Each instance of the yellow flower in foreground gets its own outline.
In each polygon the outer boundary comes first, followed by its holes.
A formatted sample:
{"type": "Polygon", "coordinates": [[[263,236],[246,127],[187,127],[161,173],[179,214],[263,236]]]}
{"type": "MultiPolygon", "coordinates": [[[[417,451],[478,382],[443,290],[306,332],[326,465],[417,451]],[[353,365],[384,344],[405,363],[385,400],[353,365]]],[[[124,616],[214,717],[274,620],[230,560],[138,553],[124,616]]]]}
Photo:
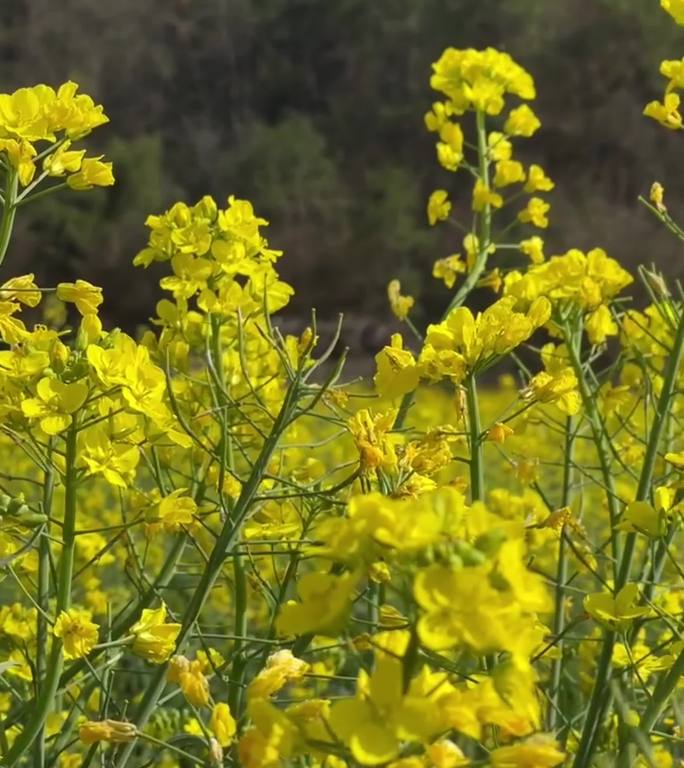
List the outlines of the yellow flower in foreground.
{"type": "Polygon", "coordinates": [[[399,280],[394,279],[389,282],[387,289],[387,293],[391,309],[396,318],[402,321],[406,319],[415,302],[414,298],[410,296],[401,295],[401,285],[399,280]]]}
{"type": "Polygon", "coordinates": [[[133,652],[154,663],[162,663],[166,661],[175,649],[176,640],[182,626],[177,623],[165,623],[166,617],[166,607],[163,603],[158,609],[144,609],[141,618],[131,629],[131,633],[135,638],[132,646],[133,652]]]}
{"type": "Polygon", "coordinates": [[[525,192],[532,193],[538,191],[550,191],[554,188],[555,184],[546,174],[543,168],[536,164],[532,164],[529,169],[528,174],[528,178],[524,188],[525,192]]]}
{"type": "Polygon", "coordinates": [[[665,191],[663,185],[656,181],[652,184],[649,195],[650,200],[661,213],[668,211],[664,203],[664,197],[665,191]]]}
{"type": "Polygon", "coordinates": [[[528,256],[533,264],[540,264],[544,262],[544,252],[543,254],[544,241],[538,236],[534,236],[520,242],[520,248],[523,253],[528,256]]]}
{"type": "Polygon", "coordinates": [[[352,599],[358,580],[358,575],[349,572],[339,575],[321,572],[313,572],[302,575],[298,582],[297,589],[301,602],[289,601],[282,607],[276,625],[281,634],[296,635],[310,633],[324,633],[335,635],[343,627],[351,609],[352,599]]]}
{"type": "Polygon", "coordinates": [[[277,692],[289,682],[300,679],[309,669],[308,663],[294,656],[289,649],[284,649],[271,654],[268,658],[265,666],[249,684],[247,694],[251,698],[267,698],[277,692]]]}
{"type": "Polygon", "coordinates": [[[377,371],[374,377],[374,382],[377,390],[384,397],[394,398],[413,390],[417,387],[420,376],[420,370],[411,351],[403,348],[403,340],[400,334],[392,334],[390,345],[383,348],[375,357],[377,367],[377,371]]]}
{"type": "Polygon", "coordinates": [[[236,732],[236,723],[231,713],[229,705],[225,703],[218,703],[213,708],[210,722],[211,730],[222,747],[226,747],[230,745],[236,732]]]}
{"type": "Polygon", "coordinates": [[[40,419],[40,427],[47,435],[56,435],[68,428],[72,422],[72,414],[79,410],[84,403],[88,395],[88,387],[86,383],[80,382],[65,383],[57,379],[45,377],[39,381],[36,387],[36,397],[23,400],[21,406],[23,414],[30,419],[35,418],[40,419]]]}
{"type": "Polygon", "coordinates": [[[684,26],[684,0],[661,0],[661,7],[672,16],[677,23],[684,26]]]}
{"type": "Polygon", "coordinates": [[[27,141],[18,141],[14,139],[0,139],[0,152],[6,152],[10,164],[16,169],[19,181],[24,186],[28,185],[32,180],[35,174],[35,169],[34,158],[37,154],[33,145],[27,141]]]}
{"type": "Polygon", "coordinates": [[[550,204],[537,197],[533,197],[528,202],[527,206],[518,215],[518,219],[523,223],[529,223],[540,228],[547,228],[549,224],[548,215],[550,208],[550,204]]]}
{"type": "Polygon", "coordinates": [[[57,287],[57,296],[61,301],[74,303],[79,311],[82,315],[93,314],[97,313],[99,306],[103,300],[102,289],[84,280],[79,279],[74,283],[60,283],[57,287]]]}
{"type": "Polygon", "coordinates": [[[98,625],[91,621],[91,615],[89,611],[74,608],[61,612],[57,618],[53,630],[55,636],[62,639],[64,657],[69,660],[86,656],[96,644],[98,639],[98,625]]]}
{"type": "Polygon", "coordinates": [[[133,723],[111,720],[105,720],[101,721],[87,721],[80,726],[79,731],[79,737],[82,742],[86,744],[93,744],[102,741],[114,743],[123,743],[132,741],[138,733],[136,727],[133,723]]]}
{"type": "Polygon", "coordinates": [[[80,169],[75,173],[67,177],[67,183],[70,188],[80,191],[89,189],[95,186],[110,186],[114,184],[114,179],[111,162],[102,162],[100,158],[86,158],[82,160],[80,169]]]}
{"type": "Polygon", "coordinates": [[[51,176],[62,176],[66,173],[75,173],[80,169],[83,158],[85,154],[85,150],[69,150],[70,143],[68,140],[54,152],[46,157],[43,164],[44,170],[51,176]]]}
{"type": "Polygon", "coordinates": [[[466,263],[462,260],[460,254],[454,254],[445,258],[435,261],[433,265],[432,276],[443,281],[447,288],[452,288],[456,281],[458,274],[462,274],[466,271],[467,267],[466,263]]]}
{"type": "Polygon", "coordinates": [[[551,735],[543,734],[538,734],[516,744],[495,749],[490,753],[491,768],[550,768],[561,764],[565,758],[564,753],[559,750],[558,744],[551,735]]]}
{"type": "Polygon", "coordinates": [[[427,215],[430,226],[435,225],[438,221],[442,221],[448,218],[451,208],[451,204],[449,200],[447,191],[440,189],[433,192],[430,196],[427,207],[427,215]]]}
{"type": "Polygon", "coordinates": [[[541,124],[538,118],[530,107],[524,104],[519,107],[511,111],[504,125],[504,132],[511,136],[531,137],[537,131],[541,124]]]}
{"type": "Polygon", "coordinates": [[[638,584],[632,583],[626,585],[614,596],[608,592],[593,593],[585,596],[583,605],[585,610],[596,620],[612,629],[618,629],[622,630],[628,627],[634,619],[647,615],[650,611],[649,607],[637,607],[635,603],[639,595],[638,584]]]}
{"type": "Polygon", "coordinates": [[[662,103],[656,100],[649,103],[644,109],[643,114],[654,119],[665,127],[671,130],[678,130],[682,128],[682,116],[679,110],[680,102],[680,98],[678,94],[674,93],[669,93],[665,95],[662,103]]]}
{"type": "Polygon", "coordinates": [[[473,198],[472,207],[474,212],[483,212],[488,205],[494,208],[500,208],[503,204],[503,199],[501,195],[492,191],[481,179],[477,179],[473,192],[473,198]]]}

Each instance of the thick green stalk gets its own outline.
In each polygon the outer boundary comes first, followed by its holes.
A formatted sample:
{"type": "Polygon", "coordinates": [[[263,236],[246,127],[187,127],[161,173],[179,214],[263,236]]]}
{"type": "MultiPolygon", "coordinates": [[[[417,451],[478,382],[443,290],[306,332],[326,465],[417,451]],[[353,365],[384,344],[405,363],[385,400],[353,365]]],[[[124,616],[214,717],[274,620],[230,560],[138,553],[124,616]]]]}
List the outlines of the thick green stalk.
{"type": "MultiPolygon", "coordinates": [[[[74,422],[67,432],[66,441],[64,486],[65,484],[64,517],[62,533],[62,549],[59,565],[57,587],[56,614],[69,609],[71,602],[71,593],[74,559],[76,514],[77,510],[76,447],[77,428],[74,422]]],[[[63,664],[62,643],[57,638],[53,638],[51,653],[46,668],[46,675],[21,732],[2,762],[4,768],[13,768],[31,746],[43,727],[51,708],[58,690],[63,664]]]]}
{"type": "Polygon", "coordinates": [[[470,473],[471,501],[481,501],[484,497],[484,471],[482,441],[479,407],[475,377],[471,374],[466,381],[466,396],[470,442],[470,473]]]}
{"type": "MultiPolygon", "coordinates": [[[[225,522],[184,615],[177,642],[177,650],[181,651],[190,634],[195,623],[198,619],[207,596],[219,576],[227,556],[227,551],[231,549],[240,533],[242,524],[247,517],[254,497],[266,471],[267,466],[278,443],[293,414],[296,405],[299,386],[299,377],[290,383],[279,413],[265,442],[237,501],[232,515],[225,522]]],[[[142,729],[153,712],[165,686],[166,664],[161,664],[152,678],[137,711],[135,721],[138,728],[142,729]]],[[[123,768],[127,763],[135,746],[134,741],[123,746],[116,762],[117,768],[123,768]]]]}
{"type": "Polygon", "coordinates": [[[16,211],[16,207],[15,203],[18,187],[18,175],[16,171],[9,163],[6,170],[6,179],[4,195],[4,203],[2,217],[0,220],[0,266],[3,264],[8,248],[13,228],[16,211]]]}
{"type": "Polygon", "coordinates": [[[606,631],[595,675],[595,684],[583,728],[580,740],[573,764],[573,768],[589,768],[593,752],[595,748],[603,716],[612,698],[610,691],[610,678],[612,667],[612,657],[616,636],[615,631],[606,631]]]}

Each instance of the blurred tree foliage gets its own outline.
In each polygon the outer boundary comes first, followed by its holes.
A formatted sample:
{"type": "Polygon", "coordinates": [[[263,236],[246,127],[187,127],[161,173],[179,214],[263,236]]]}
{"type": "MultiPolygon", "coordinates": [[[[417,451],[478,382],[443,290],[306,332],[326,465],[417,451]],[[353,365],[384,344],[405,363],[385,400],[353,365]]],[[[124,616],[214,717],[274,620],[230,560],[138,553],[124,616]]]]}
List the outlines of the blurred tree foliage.
{"type": "Polygon", "coordinates": [[[390,276],[400,276],[406,289],[434,299],[440,289],[429,278],[432,261],[459,249],[455,230],[427,228],[424,202],[431,189],[450,183],[435,162],[432,138],[425,132],[421,117],[433,99],[428,84],[430,65],[445,46],[494,46],[510,51],[536,78],[543,129],[529,145],[529,158],[544,165],[556,181],[550,250],[601,244],[626,263],[653,259],[675,276],[682,270],[669,239],[639,208],[636,198],[657,178],[665,184],[671,209],[684,209],[684,179],[670,165],[681,144],[641,116],[643,104],[660,95],[659,60],[684,55],[684,37],[652,0],[197,0],[1,0],[0,5],[0,56],[4,91],[29,83],[74,79],[104,104],[112,121],[99,148],[114,158],[118,184],[113,189],[70,200],[48,199],[21,218],[11,263],[38,268],[42,279],[53,282],[65,269],[107,287],[109,320],[130,327],[145,321],[156,279],[130,267],[131,256],[143,245],[145,214],[162,210],[177,198],[192,201],[208,192],[223,200],[229,193],[249,197],[272,222],[271,241],[289,252],[282,269],[298,291],[294,313],[318,304],[324,316],[349,309],[374,319],[387,319],[383,289],[390,276]]]}

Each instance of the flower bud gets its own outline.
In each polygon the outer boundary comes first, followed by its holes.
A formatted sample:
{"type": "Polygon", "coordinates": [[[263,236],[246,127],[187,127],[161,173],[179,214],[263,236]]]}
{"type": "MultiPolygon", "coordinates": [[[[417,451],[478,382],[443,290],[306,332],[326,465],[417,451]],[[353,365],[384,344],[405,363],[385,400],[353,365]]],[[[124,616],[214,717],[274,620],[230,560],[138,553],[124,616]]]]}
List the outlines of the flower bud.
{"type": "Polygon", "coordinates": [[[85,744],[93,744],[102,741],[113,743],[124,743],[132,741],[137,736],[137,730],[135,724],[126,722],[106,719],[102,721],[87,721],[80,726],[79,731],[79,738],[85,744]]]}

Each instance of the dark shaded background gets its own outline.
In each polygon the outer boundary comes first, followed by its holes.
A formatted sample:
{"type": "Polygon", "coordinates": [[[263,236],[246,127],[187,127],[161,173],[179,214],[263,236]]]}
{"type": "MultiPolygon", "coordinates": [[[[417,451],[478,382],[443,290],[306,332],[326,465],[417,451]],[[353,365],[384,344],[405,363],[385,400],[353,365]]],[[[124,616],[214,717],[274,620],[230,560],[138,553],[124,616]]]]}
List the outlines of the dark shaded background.
{"type": "Polygon", "coordinates": [[[541,163],[556,180],[548,251],[601,245],[628,266],[653,260],[673,277],[683,273],[679,248],[636,201],[655,178],[665,183],[670,210],[684,212],[684,182],[679,165],[684,140],[642,117],[643,104],[662,95],[659,60],[684,56],[684,34],[652,0],[62,0],[0,0],[0,90],[41,82],[56,85],[71,77],[104,105],[111,120],[89,142],[114,160],[117,185],[106,191],[59,195],[22,211],[8,258],[8,271],[34,270],[46,284],[78,275],[106,288],[106,320],[131,329],[152,315],[159,274],[132,268],[131,259],[145,241],[144,217],[180,199],[193,202],[207,192],[223,202],[229,193],[250,198],[271,223],[270,243],[287,251],[279,267],[298,292],[288,312],[296,318],[316,305],[325,319],[345,310],[370,327],[389,320],[384,288],[390,276],[399,276],[407,291],[424,296],[427,313],[445,301],[430,273],[432,261],[459,249],[456,233],[447,227],[429,229],[424,216],[428,192],[453,181],[435,162],[433,140],[423,127],[423,115],[435,96],[428,84],[431,64],[446,46],[494,46],[508,51],[536,76],[542,131],[525,145],[523,159],[541,163]]]}

